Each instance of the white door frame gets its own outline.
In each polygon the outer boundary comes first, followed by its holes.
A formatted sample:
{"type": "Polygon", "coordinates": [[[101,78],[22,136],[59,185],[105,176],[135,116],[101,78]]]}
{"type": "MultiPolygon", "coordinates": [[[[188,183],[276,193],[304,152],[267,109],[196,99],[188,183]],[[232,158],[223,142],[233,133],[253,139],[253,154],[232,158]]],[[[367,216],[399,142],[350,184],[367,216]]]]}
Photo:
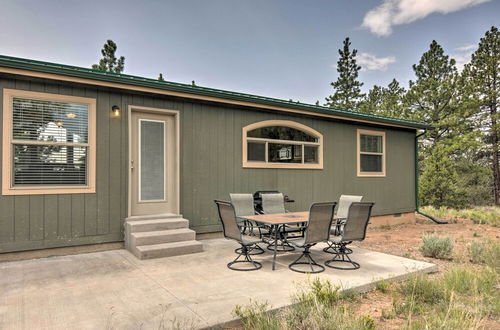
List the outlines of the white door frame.
{"type": "Polygon", "coordinates": [[[174,116],[175,130],[175,138],[174,165],[174,175],[176,195],[176,200],[174,213],[180,214],[180,112],[176,110],[139,106],[129,105],[127,110],[128,122],[128,158],[127,162],[128,172],[128,202],[127,213],[129,218],[131,216],[132,194],[132,169],[131,165],[132,159],[132,113],[133,111],[149,113],[162,114],[174,116]]]}

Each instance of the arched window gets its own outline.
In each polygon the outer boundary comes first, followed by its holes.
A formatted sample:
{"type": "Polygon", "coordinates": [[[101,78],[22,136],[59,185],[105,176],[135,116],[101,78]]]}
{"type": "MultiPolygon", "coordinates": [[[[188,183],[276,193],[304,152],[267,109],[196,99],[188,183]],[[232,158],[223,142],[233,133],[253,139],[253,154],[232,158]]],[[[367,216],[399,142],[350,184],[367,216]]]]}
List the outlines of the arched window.
{"type": "Polygon", "coordinates": [[[269,120],[252,124],[243,128],[243,167],[254,168],[290,168],[323,169],[323,163],[322,156],[323,138],[322,134],[311,128],[297,122],[281,120],[269,120]]]}

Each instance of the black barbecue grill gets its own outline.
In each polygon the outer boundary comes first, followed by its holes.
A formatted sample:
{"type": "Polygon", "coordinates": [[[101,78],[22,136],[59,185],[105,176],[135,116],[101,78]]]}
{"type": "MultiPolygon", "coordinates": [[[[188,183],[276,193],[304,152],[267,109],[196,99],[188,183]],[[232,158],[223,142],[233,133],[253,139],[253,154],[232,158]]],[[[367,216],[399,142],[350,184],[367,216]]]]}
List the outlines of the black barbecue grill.
{"type": "MultiPolygon", "coordinates": [[[[253,194],[254,204],[255,209],[258,213],[262,213],[263,212],[262,207],[262,196],[263,194],[276,193],[280,193],[280,191],[257,191],[253,194]]],[[[291,199],[286,195],[284,195],[284,202],[291,203],[295,201],[291,199]]]]}

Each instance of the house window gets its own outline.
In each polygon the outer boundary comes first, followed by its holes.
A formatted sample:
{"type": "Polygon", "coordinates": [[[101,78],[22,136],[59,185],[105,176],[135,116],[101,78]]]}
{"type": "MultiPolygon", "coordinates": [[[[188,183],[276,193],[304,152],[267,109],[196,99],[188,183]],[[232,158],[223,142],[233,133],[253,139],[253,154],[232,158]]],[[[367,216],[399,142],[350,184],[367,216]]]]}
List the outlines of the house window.
{"type": "Polygon", "coordinates": [[[307,126],[292,121],[272,120],[252,124],[243,128],[243,167],[254,168],[293,168],[316,169],[322,169],[323,165],[322,160],[322,135],[318,132],[307,126]]]}
{"type": "Polygon", "coordinates": [[[28,194],[89,193],[95,192],[95,99],[4,89],[3,131],[2,192],[5,195],[28,194]]]}
{"type": "Polygon", "coordinates": [[[385,132],[364,130],[358,129],[357,132],[357,147],[358,151],[357,164],[357,168],[358,176],[386,176],[385,165],[385,132]]]}

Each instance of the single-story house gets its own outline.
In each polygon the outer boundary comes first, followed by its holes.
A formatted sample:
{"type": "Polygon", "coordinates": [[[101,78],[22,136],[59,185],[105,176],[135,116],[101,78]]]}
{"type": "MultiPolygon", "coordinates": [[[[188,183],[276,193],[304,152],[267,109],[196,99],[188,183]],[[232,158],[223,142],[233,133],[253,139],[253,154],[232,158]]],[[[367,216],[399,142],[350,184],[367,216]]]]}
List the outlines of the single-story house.
{"type": "Polygon", "coordinates": [[[28,250],[111,242],[128,241],[128,245],[157,245],[156,249],[167,249],[170,242],[194,241],[194,232],[199,235],[222,231],[213,199],[228,199],[230,192],[252,192],[260,190],[279,190],[296,201],[287,205],[292,210],[306,210],[312,202],[337,200],[341,194],[363,195],[366,201],[376,202],[372,221],[412,221],[416,207],[416,133],[429,127],[422,123],[235,92],[19,58],[0,56],[1,142],[0,252],[28,250]],[[172,236],[164,232],[173,229],[172,236]]]}

